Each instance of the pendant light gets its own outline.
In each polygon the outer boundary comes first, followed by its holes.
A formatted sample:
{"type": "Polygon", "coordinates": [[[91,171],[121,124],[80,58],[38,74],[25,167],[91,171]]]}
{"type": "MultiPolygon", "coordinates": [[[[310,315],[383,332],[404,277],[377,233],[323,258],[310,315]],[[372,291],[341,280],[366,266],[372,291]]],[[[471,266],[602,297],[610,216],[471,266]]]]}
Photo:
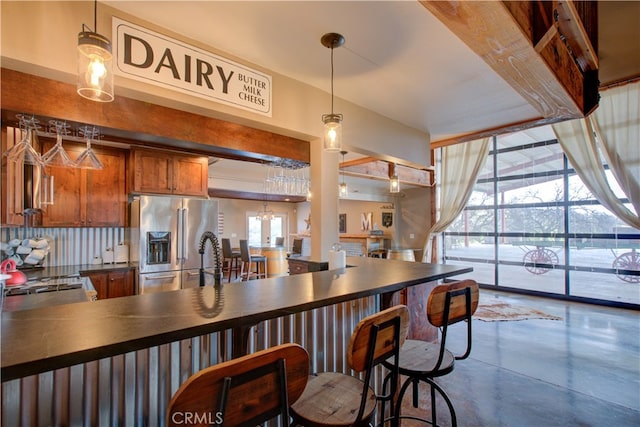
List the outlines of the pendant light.
{"type": "Polygon", "coordinates": [[[342,46],[346,39],[341,35],[337,33],[328,33],[322,36],[321,41],[322,45],[331,49],[331,113],[322,115],[322,120],[324,124],[324,150],[330,152],[338,152],[341,150],[342,142],[342,128],[341,123],[343,118],[343,114],[334,114],[333,108],[334,104],[334,93],[333,86],[334,80],[333,76],[334,72],[333,59],[333,52],[334,48],[342,46]]]}
{"type": "Polygon", "coordinates": [[[110,40],[106,37],[97,33],[97,0],[94,0],[94,31],[89,31],[85,24],[82,24],[82,30],[78,35],[78,69],[77,92],[81,96],[94,101],[103,102],[109,102],[114,100],[113,83],[112,49],[110,40]]]}
{"type": "Polygon", "coordinates": [[[342,169],[342,174],[341,172],[342,179],[341,183],[339,185],[339,197],[342,198],[346,198],[348,195],[348,188],[346,183],[344,180],[344,169],[345,157],[346,151],[341,151],[342,157],[342,163],[343,165],[341,169],[342,169]]]}
{"type": "Polygon", "coordinates": [[[395,172],[395,164],[391,163],[389,165],[389,191],[392,193],[399,193],[400,189],[400,184],[399,179],[396,173],[395,172]]]}

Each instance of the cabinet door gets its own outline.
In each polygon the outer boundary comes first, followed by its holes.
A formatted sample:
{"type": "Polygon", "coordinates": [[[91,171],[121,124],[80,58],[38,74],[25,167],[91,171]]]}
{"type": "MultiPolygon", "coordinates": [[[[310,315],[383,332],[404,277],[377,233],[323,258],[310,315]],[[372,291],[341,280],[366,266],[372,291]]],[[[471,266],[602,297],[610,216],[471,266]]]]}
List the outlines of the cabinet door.
{"type": "Polygon", "coordinates": [[[89,273],[82,275],[88,277],[91,281],[93,286],[97,293],[97,299],[99,300],[108,298],[108,279],[109,273],[89,273]]]}
{"type": "Polygon", "coordinates": [[[86,219],[85,224],[91,227],[126,226],[126,207],[125,168],[125,157],[124,152],[116,151],[96,150],[97,156],[103,164],[103,170],[86,170],[86,219]]]}
{"type": "Polygon", "coordinates": [[[174,156],[174,168],[173,185],[175,194],[206,197],[208,194],[208,160],[206,157],[174,156]]]}
{"type": "Polygon", "coordinates": [[[143,193],[150,193],[171,194],[173,190],[172,183],[173,168],[171,155],[165,152],[158,152],[143,150],[133,150],[133,168],[132,191],[143,193]]]}
{"type": "MultiPolygon", "coordinates": [[[[53,190],[54,204],[43,207],[43,211],[42,220],[43,226],[53,227],[72,226],[80,226],[84,225],[84,207],[82,200],[84,189],[84,180],[85,172],[83,169],[68,167],[46,167],[44,172],[48,175],[53,177],[53,190]]],[[[71,146],[64,144],[65,149],[74,160],[80,152],[75,146],[71,146]]],[[[43,144],[43,152],[47,152],[55,143],[48,141],[43,144]]]]}
{"type": "Polygon", "coordinates": [[[113,298],[134,295],[133,274],[131,270],[120,270],[118,271],[113,271],[109,272],[108,291],[108,298],[113,298]]]}
{"type": "MultiPolygon", "coordinates": [[[[23,190],[24,168],[20,168],[18,164],[9,160],[4,154],[1,159],[2,165],[2,176],[0,182],[2,186],[2,211],[1,222],[6,226],[12,225],[23,226],[25,222],[24,217],[18,214],[23,211],[23,198],[24,194],[23,190]]],[[[22,133],[18,129],[11,127],[2,128],[2,144],[0,149],[2,153],[11,148],[20,141],[22,133]]]]}

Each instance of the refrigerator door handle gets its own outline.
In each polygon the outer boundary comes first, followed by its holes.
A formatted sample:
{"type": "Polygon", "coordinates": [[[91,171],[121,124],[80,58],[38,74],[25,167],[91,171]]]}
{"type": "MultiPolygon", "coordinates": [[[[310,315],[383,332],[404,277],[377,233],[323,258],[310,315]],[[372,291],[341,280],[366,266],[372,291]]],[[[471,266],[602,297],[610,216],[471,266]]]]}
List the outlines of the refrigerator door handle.
{"type": "Polygon", "coordinates": [[[181,214],[181,208],[178,208],[177,211],[176,235],[176,263],[181,265],[182,258],[182,254],[183,246],[182,244],[183,236],[182,232],[185,230],[181,230],[182,223],[181,214]]]}
{"type": "Polygon", "coordinates": [[[186,262],[188,258],[188,252],[185,247],[187,243],[186,244],[186,240],[188,233],[189,227],[188,220],[189,213],[187,208],[182,208],[182,231],[183,233],[181,237],[182,251],[183,257],[181,261],[186,262]]]}
{"type": "Polygon", "coordinates": [[[175,279],[176,277],[175,273],[174,275],[163,275],[161,276],[157,275],[150,277],[145,276],[144,279],[147,280],[158,280],[171,279],[175,279]]]}

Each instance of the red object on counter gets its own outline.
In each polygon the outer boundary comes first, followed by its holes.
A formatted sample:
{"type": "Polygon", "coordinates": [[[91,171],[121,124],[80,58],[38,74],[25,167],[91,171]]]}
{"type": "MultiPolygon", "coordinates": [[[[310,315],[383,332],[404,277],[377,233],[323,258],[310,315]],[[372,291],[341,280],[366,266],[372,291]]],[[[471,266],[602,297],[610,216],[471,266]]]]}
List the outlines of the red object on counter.
{"type": "Polygon", "coordinates": [[[0,271],[4,274],[12,276],[5,280],[5,285],[8,286],[22,285],[22,284],[26,283],[27,279],[26,275],[22,272],[17,270],[16,263],[12,259],[7,259],[0,264],[0,271]]]}

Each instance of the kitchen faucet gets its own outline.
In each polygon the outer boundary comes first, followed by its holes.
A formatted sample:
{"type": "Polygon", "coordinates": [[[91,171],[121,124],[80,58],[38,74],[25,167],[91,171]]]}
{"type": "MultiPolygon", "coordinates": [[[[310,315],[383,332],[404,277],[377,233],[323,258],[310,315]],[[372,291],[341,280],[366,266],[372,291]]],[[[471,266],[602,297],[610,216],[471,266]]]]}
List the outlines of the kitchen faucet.
{"type": "Polygon", "coordinates": [[[199,286],[201,287],[205,286],[204,271],[204,260],[205,246],[207,241],[210,241],[213,251],[215,259],[214,280],[215,285],[221,285],[222,267],[221,254],[218,240],[214,233],[210,231],[205,231],[202,235],[200,239],[199,251],[201,258],[201,264],[199,272],[199,286]]]}

